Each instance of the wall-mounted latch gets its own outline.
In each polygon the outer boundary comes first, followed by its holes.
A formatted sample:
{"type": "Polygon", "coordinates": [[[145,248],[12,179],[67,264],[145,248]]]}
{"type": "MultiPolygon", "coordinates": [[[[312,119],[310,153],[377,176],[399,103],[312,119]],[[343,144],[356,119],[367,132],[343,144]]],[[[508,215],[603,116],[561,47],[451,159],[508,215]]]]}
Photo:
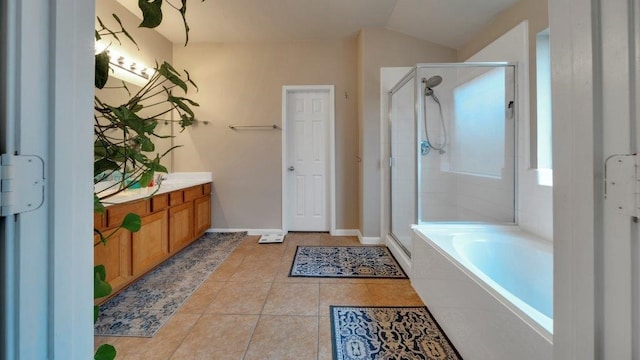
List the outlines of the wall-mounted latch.
{"type": "Polygon", "coordinates": [[[35,210],[43,204],[44,200],[44,162],[40,157],[29,155],[14,155],[2,154],[0,157],[0,216],[7,216],[29,211],[35,210]]]}
{"type": "Polygon", "coordinates": [[[605,203],[607,207],[611,208],[619,214],[636,217],[640,217],[640,157],[636,154],[611,155],[605,162],[605,203]]]}

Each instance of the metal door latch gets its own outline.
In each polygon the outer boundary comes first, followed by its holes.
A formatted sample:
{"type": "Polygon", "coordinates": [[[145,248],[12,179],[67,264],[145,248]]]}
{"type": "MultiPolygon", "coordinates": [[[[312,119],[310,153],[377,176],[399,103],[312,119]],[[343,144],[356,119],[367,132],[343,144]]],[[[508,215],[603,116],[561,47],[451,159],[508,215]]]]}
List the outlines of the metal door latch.
{"type": "Polygon", "coordinates": [[[0,216],[8,216],[38,209],[44,203],[44,162],[40,157],[31,155],[14,155],[2,154],[0,157],[0,216]]]}
{"type": "Polygon", "coordinates": [[[619,214],[635,217],[640,217],[640,157],[636,154],[611,155],[605,162],[605,203],[619,214]]]}

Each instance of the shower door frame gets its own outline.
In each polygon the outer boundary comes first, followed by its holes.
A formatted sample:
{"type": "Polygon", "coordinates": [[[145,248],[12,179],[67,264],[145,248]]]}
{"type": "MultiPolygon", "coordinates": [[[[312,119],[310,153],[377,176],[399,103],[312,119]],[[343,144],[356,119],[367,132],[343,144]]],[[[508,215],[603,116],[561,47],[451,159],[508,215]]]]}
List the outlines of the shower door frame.
{"type": "MultiPolygon", "coordinates": [[[[405,86],[409,82],[413,79],[414,81],[413,87],[414,95],[418,91],[417,86],[418,83],[415,79],[417,75],[418,66],[415,66],[405,74],[388,92],[388,134],[387,132],[389,146],[388,151],[389,156],[387,165],[389,166],[389,177],[388,181],[389,191],[388,232],[388,234],[404,253],[410,258],[411,254],[410,250],[406,248],[396,235],[393,232],[393,184],[392,179],[393,169],[393,161],[392,150],[393,146],[392,139],[392,133],[393,127],[391,114],[393,110],[393,95],[405,86]]],[[[417,220],[418,215],[417,211],[418,207],[418,199],[416,195],[413,205],[416,218],[414,221],[417,220]]],[[[417,125],[417,118],[418,114],[416,108],[414,99],[414,121],[417,125]]],[[[417,144],[417,137],[413,138],[414,143],[413,147],[415,148],[417,144]]],[[[417,194],[418,189],[416,180],[414,190],[417,194]]],[[[417,163],[417,160],[414,164],[414,167],[417,163]]]]}
{"type": "MultiPolygon", "coordinates": [[[[388,152],[389,156],[388,165],[391,169],[393,160],[392,145],[392,126],[391,115],[393,107],[393,95],[407,84],[409,81],[414,80],[414,91],[418,100],[417,105],[414,100],[414,118],[416,129],[413,140],[416,153],[416,160],[414,164],[416,176],[420,174],[421,168],[419,160],[417,145],[420,139],[418,132],[420,116],[424,110],[424,98],[421,92],[421,82],[417,79],[418,69],[427,68],[441,68],[446,67],[455,68],[478,67],[504,68],[513,67],[513,87],[515,108],[513,114],[513,120],[514,124],[513,133],[513,146],[514,152],[513,156],[514,160],[513,166],[514,170],[514,197],[513,212],[514,224],[518,224],[518,198],[517,194],[518,184],[518,171],[519,167],[518,158],[520,124],[519,109],[520,104],[519,83],[518,77],[519,67],[517,62],[465,62],[463,63],[418,63],[391,88],[388,93],[388,120],[387,125],[388,129],[387,138],[389,143],[388,152]]],[[[387,218],[388,224],[388,235],[403,251],[408,258],[411,258],[411,253],[392,232],[393,200],[393,189],[392,172],[390,169],[388,180],[389,202],[387,218]]],[[[420,185],[416,178],[415,185],[415,200],[413,204],[415,211],[414,223],[417,223],[421,217],[421,213],[419,205],[419,194],[421,190],[420,185]]]]}

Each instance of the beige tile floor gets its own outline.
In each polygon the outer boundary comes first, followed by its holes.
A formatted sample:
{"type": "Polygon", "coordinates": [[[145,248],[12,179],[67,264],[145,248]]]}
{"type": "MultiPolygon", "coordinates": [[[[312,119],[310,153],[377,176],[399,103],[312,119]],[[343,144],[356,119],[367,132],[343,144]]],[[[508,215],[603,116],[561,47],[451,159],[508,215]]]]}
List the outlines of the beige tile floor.
{"type": "Polygon", "coordinates": [[[95,346],[108,342],[116,347],[119,360],[142,359],[210,359],[283,360],[332,359],[329,305],[396,306],[415,306],[423,304],[407,280],[387,279],[359,279],[293,278],[287,277],[297,245],[359,245],[356,237],[335,237],[320,233],[290,233],[283,244],[257,244],[258,236],[247,237],[159,331],[153,338],[119,337],[95,337],[95,346]]]}

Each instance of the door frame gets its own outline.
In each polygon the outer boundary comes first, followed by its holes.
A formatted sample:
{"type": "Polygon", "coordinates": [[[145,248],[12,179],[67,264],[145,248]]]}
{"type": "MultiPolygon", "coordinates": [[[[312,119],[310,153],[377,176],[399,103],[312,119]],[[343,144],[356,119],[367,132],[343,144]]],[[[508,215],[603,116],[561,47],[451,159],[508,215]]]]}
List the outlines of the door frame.
{"type": "Polygon", "coordinates": [[[20,1],[0,1],[1,16],[0,35],[4,41],[0,54],[8,76],[0,81],[0,97],[7,97],[6,106],[0,110],[0,127],[4,130],[0,140],[0,151],[12,154],[39,156],[44,162],[44,203],[38,209],[0,219],[0,274],[3,284],[0,290],[0,359],[82,359],[93,358],[93,267],[92,142],[94,37],[95,5],[93,1],[75,0],[24,0],[20,1]]]}
{"type": "Polygon", "coordinates": [[[281,126],[282,132],[282,153],[281,157],[282,161],[282,186],[281,190],[282,194],[281,206],[282,210],[282,228],[283,234],[288,234],[288,218],[289,210],[287,206],[287,189],[289,184],[288,177],[287,162],[288,158],[287,153],[288,149],[287,144],[287,115],[288,103],[287,98],[290,93],[315,91],[322,92],[328,92],[329,96],[329,107],[328,164],[328,182],[329,200],[326,208],[327,216],[330,222],[330,234],[336,233],[336,210],[335,206],[336,202],[335,183],[335,85],[284,85],[282,88],[282,122],[281,126]]]}
{"type": "Polygon", "coordinates": [[[611,255],[620,252],[620,243],[630,240],[633,235],[631,219],[616,218],[606,203],[604,195],[604,163],[609,156],[616,153],[627,154],[637,151],[633,122],[638,120],[630,96],[637,95],[637,76],[628,72],[638,61],[628,55],[639,47],[638,37],[634,35],[640,19],[638,12],[638,0],[631,1],[623,0],[560,0],[549,2],[549,20],[551,40],[553,109],[554,273],[554,359],[584,359],[637,358],[640,351],[629,335],[638,328],[629,318],[638,315],[628,312],[633,296],[629,288],[630,276],[619,269],[629,268],[630,256],[624,256],[611,262],[611,255]],[[624,336],[617,337],[619,327],[625,328],[624,336]],[[620,295],[613,301],[607,294],[620,295]]]}

